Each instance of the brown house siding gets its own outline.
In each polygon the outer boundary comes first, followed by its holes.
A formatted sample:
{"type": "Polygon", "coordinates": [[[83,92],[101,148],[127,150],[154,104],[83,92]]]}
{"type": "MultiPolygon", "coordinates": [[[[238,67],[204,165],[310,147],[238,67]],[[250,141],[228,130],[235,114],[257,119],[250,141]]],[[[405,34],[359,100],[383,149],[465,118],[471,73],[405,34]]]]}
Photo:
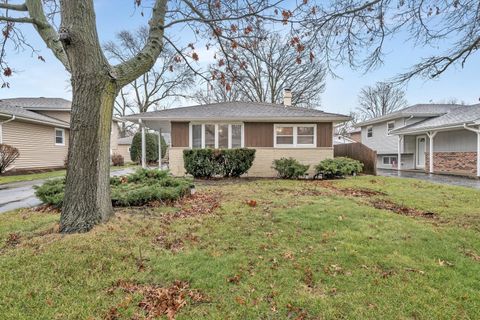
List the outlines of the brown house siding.
{"type": "Polygon", "coordinates": [[[187,122],[172,122],[171,125],[171,139],[172,147],[189,147],[189,123],[187,122]]]}
{"type": "Polygon", "coordinates": [[[267,147],[273,147],[273,131],[274,125],[273,123],[257,122],[245,122],[244,125],[244,137],[245,141],[244,145],[248,148],[267,147]]]}
{"type": "Polygon", "coordinates": [[[332,147],[333,141],[333,125],[330,121],[325,123],[317,123],[317,147],[332,147]]]}

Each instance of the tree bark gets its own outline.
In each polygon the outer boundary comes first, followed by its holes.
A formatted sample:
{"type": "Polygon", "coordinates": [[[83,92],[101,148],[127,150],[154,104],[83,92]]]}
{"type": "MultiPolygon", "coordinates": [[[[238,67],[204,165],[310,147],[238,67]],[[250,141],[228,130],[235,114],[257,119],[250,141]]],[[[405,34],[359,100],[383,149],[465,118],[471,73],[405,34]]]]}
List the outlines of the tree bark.
{"type": "Polygon", "coordinates": [[[117,92],[115,83],[107,77],[100,75],[94,78],[84,77],[73,79],[73,95],[67,172],[65,194],[60,223],[60,231],[64,233],[86,232],[92,229],[96,224],[107,220],[113,215],[110,193],[109,175],[110,171],[110,140],[114,102],[117,92]]]}

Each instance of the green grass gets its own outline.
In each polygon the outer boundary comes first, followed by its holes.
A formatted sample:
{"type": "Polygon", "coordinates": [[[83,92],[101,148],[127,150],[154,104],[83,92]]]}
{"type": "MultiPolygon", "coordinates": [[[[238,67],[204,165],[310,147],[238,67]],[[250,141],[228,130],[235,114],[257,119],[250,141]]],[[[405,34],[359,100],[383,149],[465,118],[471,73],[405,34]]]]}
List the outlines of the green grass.
{"type": "MultiPolygon", "coordinates": [[[[435,185],[415,180],[365,176],[332,182],[337,189],[346,188],[380,190],[387,195],[368,198],[347,196],[320,182],[268,180],[210,183],[199,187],[199,194],[220,195],[220,207],[212,213],[175,219],[168,219],[179,208],[166,207],[122,210],[108,223],[97,227],[91,233],[64,236],[53,233],[58,217],[56,213],[42,213],[25,210],[0,215],[0,314],[7,319],[103,319],[114,306],[122,319],[145,315],[138,305],[141,295],[108,290],[119,280],[150,285],[168,286],[175,280],[188,281],[191,287],[208,296],[209,302],[197,303],[190,302],[177,313],[177,319],[386,319],[480,319],[480,261],[475,260],[480,254],[480,192],[471,189],[435,185]],[[374,198],[385,199],[417,209],[435,212],[438,218],[406,217],[389,211],[376,209],[369,204],[374,198]],[[6,242],[12,232],[20,236],[20,243],[15,246],[6,242]],[[172,250],[166,243],[184,243],[172,250]],[[248,200],[256,200],[255,208],[246,204],[248,200]]],[[[205,198],[201,197],[197,201],[201,204],[205,198]]]]}
{"type": "MultiPolygon", "coordinates": [[[[53,178],[65,176],[66,170],[55,170],[53,171],[44,172],[38,173],[31,173],[15,175],[0,176],[0,185],[10,183],[16,182],[31,181],[36,180],[53,178]]],[[[135,166],[133,165],[124,165],[126,166],[111,167],[112,172],[113,171],[125,169],[125,168],[135,166]]]]}

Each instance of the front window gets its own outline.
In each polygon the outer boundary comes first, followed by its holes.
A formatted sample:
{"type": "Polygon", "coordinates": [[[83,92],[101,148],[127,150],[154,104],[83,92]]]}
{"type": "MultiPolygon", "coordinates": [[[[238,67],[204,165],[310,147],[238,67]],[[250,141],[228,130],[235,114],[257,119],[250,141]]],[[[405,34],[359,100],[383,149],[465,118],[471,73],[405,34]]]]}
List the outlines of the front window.
{"type": "Polygon", "coordinates": [[[316,124],[300,124],[296,125],[284,124],[275,124],[274,137],[275,147],[315,147],[316,143],[316,124]]]}
{"type": "Polygon", "coordinates": [[[395,123],[393,120],[392,122],[388,122],[387,125],[387,132],[389,135],[390,131],[391,131],[395,129],[395,123]]]}
{"type": "Polygon", "coordinates": [[[383,164],[386,165],[393,165],[397,163],[397,156],[384,156],[383,159],[383,164]]]}
{"type": "Polygon", "coordinates": [[[61,129],[55,128],[55,145],[65,145],[65,136],[64,138],[65,133],[64,129],[61,129]]]}
{"type": "Polygon", "coordinates": [[[243,147],[243,124],[233,124],[223,123],[221,124],[192,124],[190,129],[191,135],[190,146],[193,148],[218,148],[222,149],[233,148],[239,148],[243,147]]]}
{"type": "Polygon", "coordinates": [[[369,138],[373,137],[373,127],[371,126],[369,127],[367,127],[367,137],[369,138]]]}

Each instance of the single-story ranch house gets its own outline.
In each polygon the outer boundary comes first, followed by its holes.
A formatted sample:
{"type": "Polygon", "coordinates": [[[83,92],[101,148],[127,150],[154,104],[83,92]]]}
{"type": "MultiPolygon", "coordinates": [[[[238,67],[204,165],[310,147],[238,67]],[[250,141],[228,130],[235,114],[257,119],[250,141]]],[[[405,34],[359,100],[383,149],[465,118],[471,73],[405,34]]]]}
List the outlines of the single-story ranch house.
{"type": "MultiPolygon", "coordinates": [[[[64,167],[68,149],[71,105],[70,101],[59,98],[14,98],[14,99],[0,99],[0,143],[11,145],[19,150],[20,155],[9,169],[13,171],[52,169],[64,167]]],[[[116,153],[118,146],[117,140],[119,135],[118,119],[114,118],[112,125],[111,146],[111,154],[116,153]]]]}
{"type": "Polygon", "coordinates": [[[225,102],[148,112],[125,117],[126,120],[137,122],[151,129],[171,134],[171,145],[169,152],[169,168],[173,175],[181,176],[185,174],[183,158],[183,150],[191,148],[238,148],[243,147],[256,149],[255,161],[246,176],[265,177],[271,177],[277,174],[272,168],[272,161],[284,157],[293,157],[302,163],[311,165],[310,173],[313,173],[313,166],[327,158],[333,158],[333,129],[335,124],[349,120],[348,116],[324,112],[319,110],[296,107],[291,107],[288,102],[284,105],[252,102],[225,102]]]}

